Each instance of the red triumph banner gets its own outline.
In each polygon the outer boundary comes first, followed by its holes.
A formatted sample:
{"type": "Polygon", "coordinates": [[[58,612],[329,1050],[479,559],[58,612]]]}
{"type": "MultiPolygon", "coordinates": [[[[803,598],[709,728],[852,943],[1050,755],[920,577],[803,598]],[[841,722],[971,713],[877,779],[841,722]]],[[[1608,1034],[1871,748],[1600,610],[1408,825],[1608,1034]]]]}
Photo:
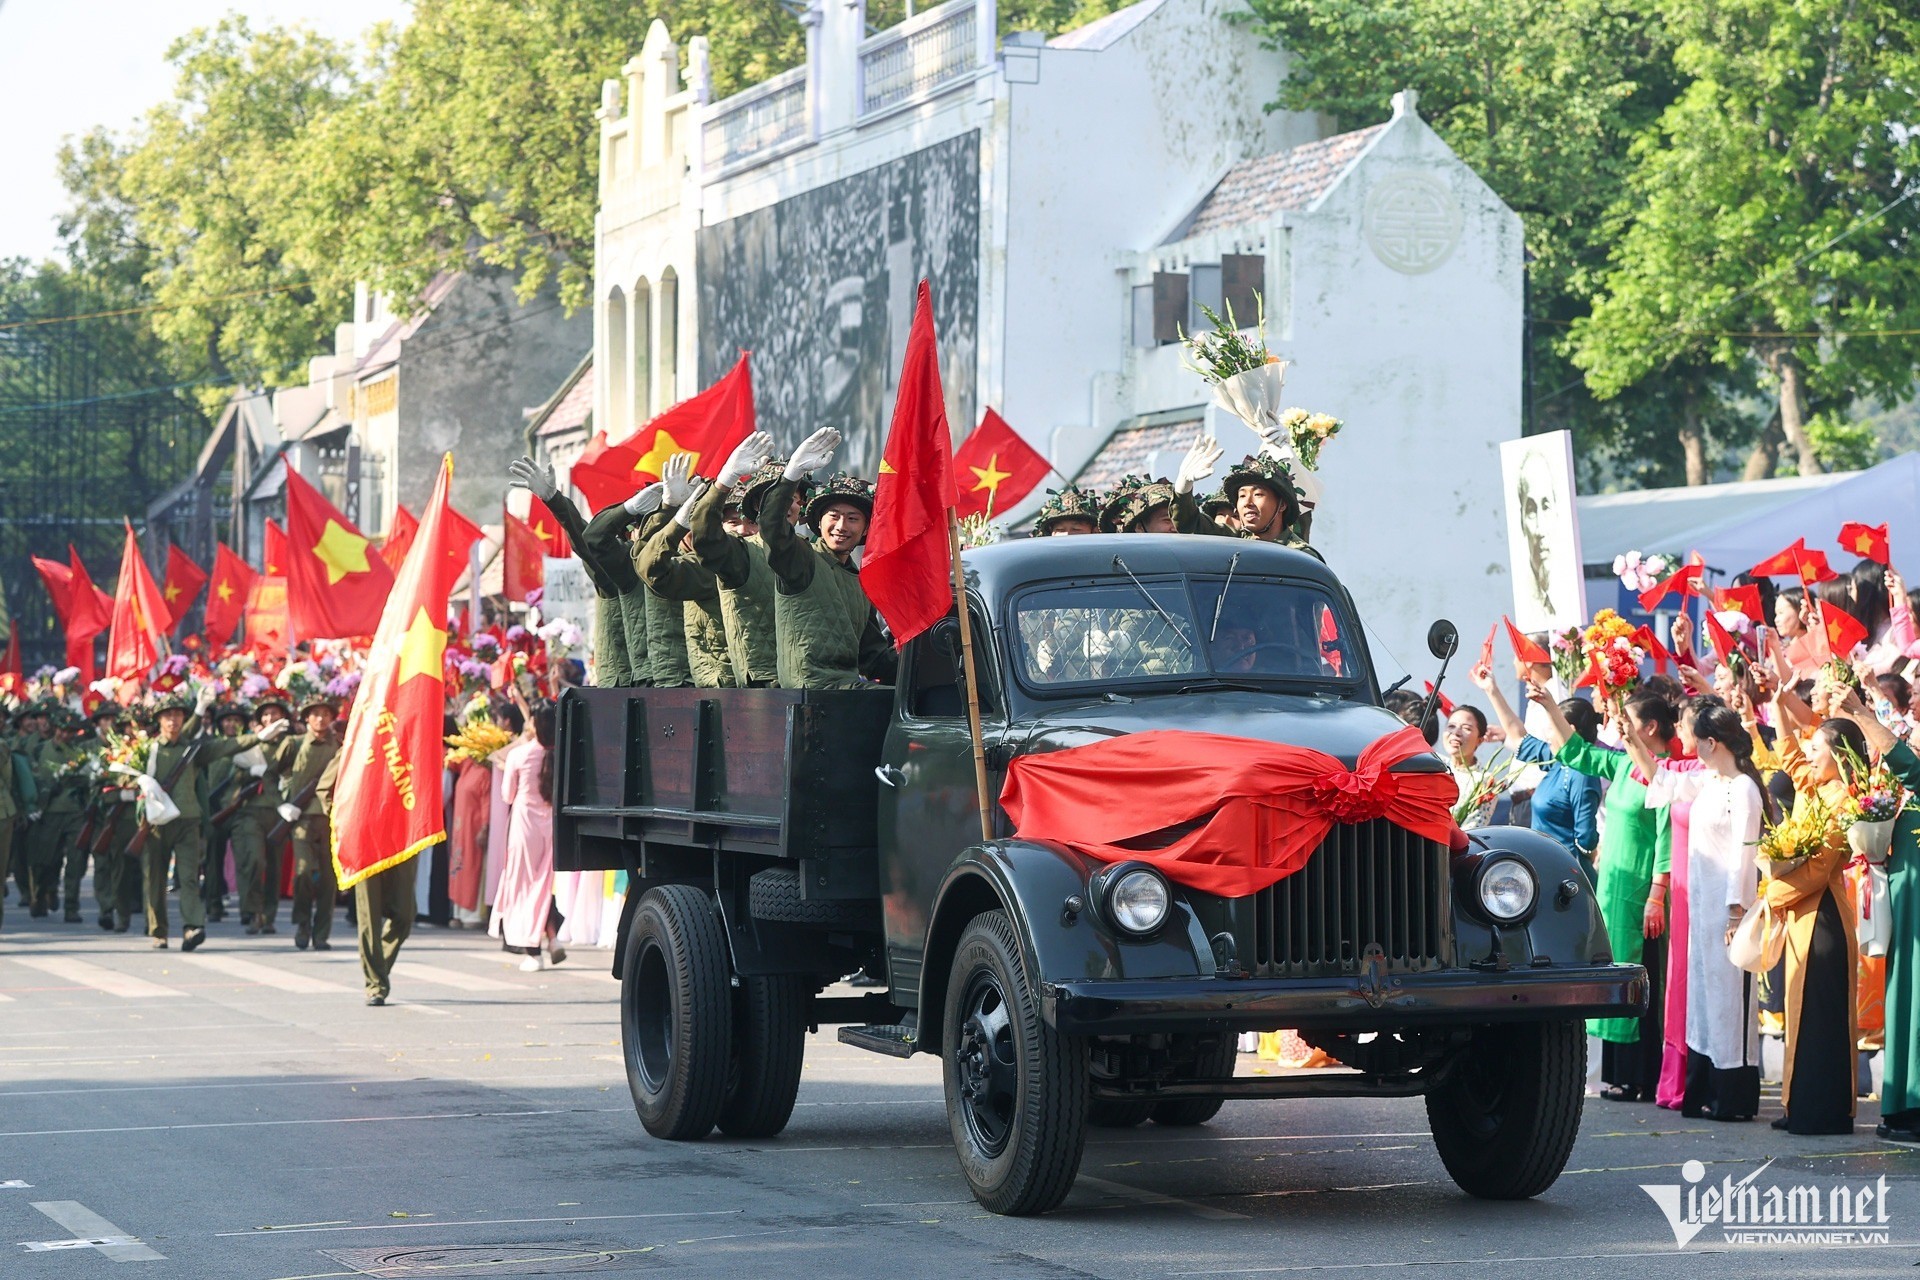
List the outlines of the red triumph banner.
{"type": "Polygon", "coordinates": [[[393,572],[397,573],[418,530],[419,521],[404,504],[398,504],[388,532],[381,544],[379,554],[393,572]]]}
{"type": "Polygon", "coordinates": [[[240,556],[223,542],[217,544],[212,580],[204,617],[207,643],[211,649],[221,649],[230,643],[247,607],[250,590],[258,576],[240,556]]]}
{"type": "Polygon", "coordinates": [[[953,565],[949,521],[955,498],[951,444],[939,371],[928,281],[921,280],[892,420],[880,466],[871,524],[861,567],[861,587],[887,623],[896,645],[901,647],[939,620],[954,605],[953,565]]]}
{"type": "Polygon", "coordinates": [[[364,679],[348,719],[332,813],[332,853],[340,887],[347,888],[444,840],[442,719],[445,709],[443,658],[448,639],[447,602],[467,547],[457,544],[473,526],[449,507],[448,495],[453,461],[448,454],[412,546],[387,599],[364,670],[364,679]]]}
{"type": "Polygon", "coordinates": [[[208,579],[206,571],[201,568],[176,545],[170,543],[163,594],[168,610],[168,620],[165,630],[169,633],[176,631],[208,579]]]}
{"type": "Polygon", "coordinates": [[[393,572],[374,550],[371,541],[289,464],[287,468],[287,596],[290,625],[300,639],[336,639],[370,635],[377,626],[393,580],[393,572]]]}
{"type": "Polygon", "coordinates": [[[108,675],[121,678],[144,677],[161,657],[161,636],[172,621],[165,596],[142,557],[133,527],[126,523],[121,565],[113,603],[106,669],[108,675]]]}
{"type": "Polygon", "coordinates": [[[962,518],[1006,511],[1026,497],[1052,470],[1046,458],[1025,442],[996,411],[987,409],[980,424],[953,454],[953,469],[957,482],[956,514],[962,518]]]}

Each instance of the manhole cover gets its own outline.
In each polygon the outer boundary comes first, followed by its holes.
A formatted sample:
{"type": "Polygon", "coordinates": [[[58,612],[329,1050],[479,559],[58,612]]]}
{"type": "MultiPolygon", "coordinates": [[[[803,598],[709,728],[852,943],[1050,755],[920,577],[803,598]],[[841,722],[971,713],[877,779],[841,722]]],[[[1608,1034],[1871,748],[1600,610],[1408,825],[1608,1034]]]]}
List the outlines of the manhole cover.
{"type": "Polygon", "coordinates": [[[365,1275],[396,1280],[418,1277],[542,1276],[596,1272],[618,1265],[625,1267],[643,1264],[644,1256],[633,1251],[613,1251],[581,1244],[515,1244],[467,1246],[420,1246],[404,1248],[352,1248],[320,1251],[326,1256],[365,1275]]]}

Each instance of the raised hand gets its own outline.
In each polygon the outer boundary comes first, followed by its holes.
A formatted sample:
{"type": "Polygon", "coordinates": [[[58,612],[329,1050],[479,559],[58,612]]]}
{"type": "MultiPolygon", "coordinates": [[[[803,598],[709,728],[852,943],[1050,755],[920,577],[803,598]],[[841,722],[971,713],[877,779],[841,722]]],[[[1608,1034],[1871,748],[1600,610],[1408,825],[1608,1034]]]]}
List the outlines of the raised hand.
{"type": "Polygon", "coordinates": [[[785,472],[785,478],[790,481],[799,481],[827,464],[842,441],[841,433],[834,428],[823,427],[810,434],[790,456],[785,472]]]}
{"type": "Polygon", "coordinates": [[[732,488],[745,483],[772,455],[773,441],[769,433],[756,431],[744,439],[729,456],[717,477],[718,483],[732,488]]]}
{"type": "Polygon", "coordinates": [[[660,509],[665,499],[666,489],[664,483],[656,482],[643,487],[622,505],[628,514],[637,517],[642,517],[652,514],[660,509]]]}
{"type": "Polygon", "coordinates": [[[549,463],[537,463],[532,457],[524,456],[509,462],[508,469],[510,484],[526,488],[543,502],[551,501],[559,492],[554,467],[549,463]]]}
{"type": "Polygon", "coordinates": [[[1179,466],[1174,483],[1175,492],[1182,495],[1190,495],[1198,482],[1210,478],[1224,452],[1224,447],[1213,437],[1203,433],[1198,435],[1179,466]]]}
{"type": "Polygon", "coordinates": [[[1490,692],[1494,689],[1494,681],[1491,668],[1489,664],[1482,662],[1474,665],[1470,672],[1470,679],[1473,685],[1483,691],[1490,692]]]}
{"type": "Polygon", "coordinates": [[[676,508],[682,506],[693,493],[692,470],[696,455],[689,453],[678,453],[671,457],[663,467],[662,481],[665,487],[664,499],[667,504],[676,508]]]}

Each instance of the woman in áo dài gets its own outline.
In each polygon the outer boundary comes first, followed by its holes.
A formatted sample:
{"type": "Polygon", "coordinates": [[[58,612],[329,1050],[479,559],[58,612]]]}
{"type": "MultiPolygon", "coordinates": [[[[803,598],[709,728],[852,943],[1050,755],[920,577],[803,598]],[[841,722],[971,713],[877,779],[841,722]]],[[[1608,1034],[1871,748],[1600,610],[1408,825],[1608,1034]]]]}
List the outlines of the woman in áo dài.
{"type": "MultiPolygon", "coordinates": [[[[1647,805],[1647,779],[1635,769],[1631,757],[1580,739],[1543,686],[1529,683],[1529,698],[1549,715],[1548,736],[1558,762],[1576,771],[1609,781],[1596,868],[1599,876],[1596,893],[1615,963],[1644,964],[1649,980],[1649,1006],[1644,1016],[1589,1020],[1589,1032],[1602,1040],[1601,1078],[1609,1087],[1601,1095],[1615,1101],[1654,1101],[1661,1067],[1665,969],[1666,900],[1671,858],[1671,834],[1667,809],[1647,805]]],[[[1621,733],[1640,737],[1651,757],[1664,758],[1676,726],[1677,712],[1667,700],[1644,691],[1626,702],[1621,733]]]]}

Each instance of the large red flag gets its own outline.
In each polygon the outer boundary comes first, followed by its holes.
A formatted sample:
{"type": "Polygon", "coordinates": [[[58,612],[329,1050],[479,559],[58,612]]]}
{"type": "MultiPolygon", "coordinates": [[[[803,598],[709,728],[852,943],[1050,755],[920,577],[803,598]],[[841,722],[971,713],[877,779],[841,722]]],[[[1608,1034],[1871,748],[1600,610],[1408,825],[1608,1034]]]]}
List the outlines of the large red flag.
{"type": "Polygon", "coordinates": [[[161,638],[171,619],[165,596],[142,556],[130,522],[125,525],[125,539],[113,607],[107,654],[106,673],[121,678],[144,677],[161,658],[161,638]]]}
{"type": "Polygon", "coordinates": [[[567,533],[549,507],[538,496],[529,495],[529,504],[526,524],[540,541],[543,555],[549,558],[567,558],[573,555],[573,549],[567,533]]]}
{"type": "Polygon", "coordinates": [[[264,522],[262,575],[268,577],[285,577],[287,572],[288,554],[287,533],[277,522],[270,518],[264,522]]]}
{"type": "Polygon", "coordinates": [[[998,413],[989,407],[980,424],[953,454],[953,468],[958,484],[956,515],[964,517],[1008,510],[1028,495],[1052,470],[1046,458],[1025,442],[998,413]]]}
{"type": "Polygon", "coordinates": [[[257,576],[250,582],[244,612],[245,629],[248,648],[262,654],[283,655],[288,651],[293,639],[289,619],[287,580],[283,577],[257,576]]]}
{"type": "Polygon", "coordinates": [[[643,482],[639,477],[639,453],[628,446],[609,444],[604,432],[597,432],[572,466],[570,473],[572,484],[579,490],[595,512],[631,497],[643,482]]]}
{"type": "Polygon", "coordinates": [[[379,549],[379,555],[396,574],[418,530],[419,520],[402,504],[398,504],[389,530],[379,549]]]}
{"type": "Polygon", "coordinates": [[[524,601],[530,591],[544,586],[544,564],[540,539],[528,525],[510,513],[504,513],[503,592],[510,601],[524,601]]]}
{"type": "Polygon", "coordinates": [[[4,659],[0,661],[0,691],[17,694],[21,688],[24,680],[23,658],[20,649],[18,619],[9,619],[9,634],[4,659]]]}
{"type": "Polygon", "coordinates": [[[163,595],[169,612],[165,630],[169,633],[175,632],[209,578],[206,571],[202,569],[176,545],[170,544],[163,595]]]}
{"type": "Polygon", "coordinates": [[[70,584],[68,593],[69,611],[67,626],[67,664],[80,670],[82,683],[91,683],[96,675],[94,638],[110,627],[113,611],[113,599],[93,582],[75,547],[70,544],[69,551],[70,584]]]}
{"type": "Polygon", "coordinates": [[[42,579],[54,608],[55,614],[64,631],[69,625],[69,597],[72,573],[70,565],[31,555],[31,563],[42,579]]]}
{"type": "Polygon", "coordinates": [[[736,446],[755,430],[756,417],[749,353],[742,352],[734,367],[711,386],[654,417],[619,445],[633,451],[637,459],[629,494],[640,485],[660,479],[666,461],[680,453],[694,453],[694,474],[712,476],[736,446]]]}
{"type": "Polygon", "coordinates": [[[1890,565],[1889,525],[1885,523],[1873,526],[1851,521],[1843,524],[1837,539],[1842,547],[1863,558],[1872,560],[1884,565],[1890,565]]]}
{"type": "Polygon", "coordinates": [[[289,465],[287,469],[287,594],[289,618],[294,634],[304,640],[348,638],[373,634],[395,577],[366,536],[289,465]]]}
{"type": "Polygon", "coordinates": [[[388,596],[364,670],[364,680],[348,718],[332,812],[332,856],[342,889],[403,862],[444,839],[442,720],[445,708],[443,656],[447,641],[447,602],[464,549],[453,545],[461,522],[447,502],[453,461],[448,454],[413,545],[388,596]]]}
{"type": "Polygon", "coordinates": [[[217,545],[212,580],[204,617],[207,643],[211,649],[220,649],[229,644],[247,606],[249,592],[257,576],[241,557],[223,542],[217,545]]]}
{"type": "Polygon", "coordinates": [[[1786,548],[1762,560],[1748,571],[1750,577],[1792,576],[1798,573],[1798,559],[1806,553],[1805,540],[1803,536],[1786,548]]]}
{"type": "Polygon", "coordinates": [[[951,443],[939,370],[928,282],[921,280],[893,417],[879,470],[873,515],[860,576],[864,591],[886,621],[897,646],[902,646],[943,617],[954,604],[949,519],[955,500],[951,443]]]}

